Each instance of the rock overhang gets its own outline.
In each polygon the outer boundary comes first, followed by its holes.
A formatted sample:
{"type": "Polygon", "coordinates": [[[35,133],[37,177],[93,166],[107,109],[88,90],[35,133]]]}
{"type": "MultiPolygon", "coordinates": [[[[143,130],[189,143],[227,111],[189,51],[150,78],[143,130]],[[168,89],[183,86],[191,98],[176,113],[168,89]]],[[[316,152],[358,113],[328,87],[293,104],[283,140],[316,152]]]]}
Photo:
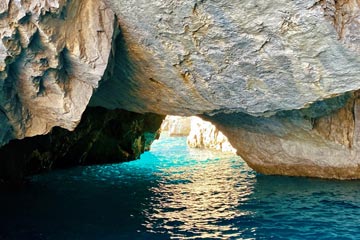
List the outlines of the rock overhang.
{"type": "MultiPolygon", "coordinates": [[[[260,151],[267,148],[266,143],[259,147],[258,156],[239,146],[247,144],[240,138],[259,140],[270,136],[269,145],[272,141],[279,142],[277,161],[281,163],[290,158],[289,152],[302,152],[314,141],[323,143],[336,152],[336,156],[344,155],[350,162],[358,158],[357,151],[350,149],[343,136],[356,138],[357,92],[360,87],[359,43],[356,31],[360,14],[358,3],[354,1],[293,1],[283,0],[274,2],[262,1],[207,1],[185,0],[176,2],[132,0],[124,2],[113,0],[96,1],[92,0],[62,1],[56,0],[44,3],[36,1],[29,4],[6,1],[0,5],[0,20],[5,24],[1,35],[2,41],[0,45],[2,87],[0,91],[0,142],[4,143],[11,139],[48,133],[54,125],[72,129],[77,125],[83,112],[90,101],[90,106],[100,106],[110,109],[120,108],[139,113],[151,112],[159,114],[186,115],[201,115],[216,122],[219,116],[231,116],[234,126],[229,126],[232,141],[236,141],[249,164],[252,158],[264,162],[269,154],[260,151]],[[326,131],[326,127],[341,128],[340,119],[347,121],[345,134],[326,131]],[[289,141],[288,132],[299,132],[302,137],[293,137],[289,141]],[[334,120],[335,125],[327,124],[334,120]]],[[[308,147],[315,155],[303,154],[302,161],[317,165],[321,162],[335,163],[326,155],[319,161],[307,161],[324,153],[308,147]]]]}

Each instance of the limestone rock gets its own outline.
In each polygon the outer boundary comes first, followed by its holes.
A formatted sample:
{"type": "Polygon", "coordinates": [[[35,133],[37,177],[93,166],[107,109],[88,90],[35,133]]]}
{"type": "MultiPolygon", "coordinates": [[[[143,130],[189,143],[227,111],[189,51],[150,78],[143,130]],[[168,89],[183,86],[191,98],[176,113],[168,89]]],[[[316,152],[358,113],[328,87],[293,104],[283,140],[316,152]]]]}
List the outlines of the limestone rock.
{"type": "Polygon", "coordinates": [[[161,129],[162,132],[168,132],[169,136],[188,136],[191,130],[191,117],[172,116],[168,115],[170,116],[166,116],[166,117],[162,124],[161,129]]]}
{"type": "Polygon", "coordinates": [[[105,0],[118,16],[122,37],[122,49],[117,54],[125,53],[126,61],[118,61],[117,68],[111,68],[112,78],[103,78],[104,82],[92,98],[91,104],[95,105],[116,107],[123,106],[132,111],[182,115],[194,115],[199,114],[215,123],[250,166],[262,173],[347,179],[360,177],[359,163],[360,155],[357,149],[357,101],[356,92],[360,87],[359,22],[360,14],[359,1],[308,0],[252,1],[201,1],[195,0],[169,1],[162,0],[156,1],[132,0],[121,2],[114,0],[105,0]]]}
{"type": "Polygon", "coordinates": [[[102,1],[94,0],[52,0],[16,1],[2,0],[0,4],[0,132],[0,146],[12,138],[20,138],[48,133],[55,126],[59,126],[70,130],[75,128],[81,117],[98,82],[102,77],[106,68],[111,50],[114,31],[115,18],[114,14],[102,1]]]}
{"type": "Polygon", "coordinates": [[[197,148],[203,148],[216,150],[224,152],[236,153],[236,149],[234,149],[230,143],[225,135],[220,131],[210,122],[203,120],[198,117],[191,117],[191,130],[189,134],[187,139],[187,143],[190,147],[197,148]]]}
{"type": "Polygon", "coordinates": [[[273,116],[267,118],[261,117],[256,117],[244,114],[215,115],[206,117],[216,123],[217,127],[226,135],[233,146],[237,149],[237,153],[247,162],[250,167],[261,173],[268,174],[317,177],[339,179],[360,179],[360,132],[359,128],[360,118],[360,110],[359,106],[360,100],[358,93],[349,93],[344,96],[321,102],[314,103],[307,109],[280,112],[273,116]]]}
{"type": "Polygon", "coordinates": [[[187,136],[187,143],[189,147],[196,148],[200,148],[211,149],[226,152],[236,153],[236,151],[231,145],[226,137],[210,122],[201,119],[201,118],[193,116],[191,117],[174,116],[168,115],[164,120],[161,126],[161,132],[163,133],[167,132],[169,136],[187,136]]]}
{"type": "Polygon", "coordinates": [[[239,1],[229,0],[207,1],[203,0],[159,1],[131,0],[52,0],[16,1],[2,0],[0,7],[0,146],[11,139],[48,133],[54,125],[73,130],[90,100],[90,106],[100,106],[110,109],[122,108],[132,112],[182,116],[199,115],[213,122],[225,134],[241,156],[255,169],[263,173],[322,177],[343,179],[360,178],[358,142],[359,136],[358,96],[360,71],[360,6],[356,0],[317,0],[239,1]]]}
{"type": "Polygon", "coordinates": [[[105,0],[118,16],[123,42],[121,51],[123,60],[118,62],[112,78],[104,78],[104,82],[93,98],[92,104],[115,108],[124,107],[129,110],[139,112],[155,112],[164,114],[181,115],[211,114],[225,112],[241,112],[256,116],[269,116],[281,111],[303,108],[314,102],[333,97],[351,91],[360,89],[360,63],[358,31],[359,5],[357,1],[280,0],[275,2],[246,0],[242,1],[221,0],[217,1],[205,1],[193,0],[171,1],[162,0],[156,1],[134,0],[125,1],[105,0]]]}

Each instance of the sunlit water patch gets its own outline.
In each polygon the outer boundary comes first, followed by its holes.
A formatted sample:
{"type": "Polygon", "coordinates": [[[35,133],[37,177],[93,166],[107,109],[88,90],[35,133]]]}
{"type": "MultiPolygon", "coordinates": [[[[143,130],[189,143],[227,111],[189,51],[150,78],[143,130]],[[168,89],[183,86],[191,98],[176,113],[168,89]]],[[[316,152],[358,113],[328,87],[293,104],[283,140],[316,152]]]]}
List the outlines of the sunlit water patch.
{"type": "Polygon", "coordinates": [[[360,181],[330,181],[315,179],[264,176],[255,174],[238,156],[186,148],[185,138],[164,138],[153,145],[151,151],[142,155],[141,160],[119,164],[73,168],[75,169],[56,171],[47,174],[33,177],[30,185],[21,191],[11,192],[0,192],[0,239],[163,239],[360,239],[360,181]]]}

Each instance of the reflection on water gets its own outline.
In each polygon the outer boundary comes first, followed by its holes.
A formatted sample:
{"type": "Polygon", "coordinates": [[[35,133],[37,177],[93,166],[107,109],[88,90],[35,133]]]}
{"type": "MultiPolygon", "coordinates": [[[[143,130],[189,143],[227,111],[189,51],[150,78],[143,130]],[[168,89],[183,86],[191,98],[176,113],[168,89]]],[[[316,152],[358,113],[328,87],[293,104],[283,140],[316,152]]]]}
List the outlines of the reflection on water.
{"type": "Polygon", "coordinates": [[[244,163],[238,159],[231,156],[225,156],[221,159],[217,158],[209,152],[204,161],[204,155],[197,151],[192,151],[189,155],[190,159],[197,162],[196,166],[191,167],[185,166],[170,167],[164,170],[162,179],[156,187],[151,188],[152,194],[150,201],[150,208],[145,211],[147,219],[146,226],[149,231],[156,232],[169,232],[174,237],[182,237],[192,235],[195,237],[210,237],[208,238],[238,236],[240,231],[238,227],[231,224],[232,220],[238,216],[247,215],[251,215],[250,211],[243,211],[236,207],[242,202],[246,201],[248,196],[252,193],[252,186],[255,181],[251,178],[253,174],[249,173],[248,169],[240,170],[244,163]]]}
{"type": "Polygon", "coordinates": [[[360,181],[329,181],[314,179],[262,176],[254,173],[238,157],[207,151],[191,150],[187,148],[184,138],[166,138],[152,146],[152,151],[143,155],[141,160],[120,164],[76,168],[71,170],[57,171],[44,175],[33,177],[31,185],[19,192],[0,192],[0,239],[150,239],[340,239],[360,239],[358,227],[360,223],[360,181]]]}
{"type": "Polygon", "coordinates": [[[146,228],[150,231],[156,233],[161,232],[168,233],[173,237],[205,237],[209,238],[222,237],[231,237],[238,236],[241,231],[238,226],[231,224],[234,218],[245,215],[252,215],[251,211],[243,210],[237,208],[241,203],[246,201],[253,190],[254,176],[239,158],[229,155],[225,155],[221,158],[213,152],[208,152],[196,150],[188,151],[187,159],[182,159],[184,166],[169,166],[162,171],[162,177],[157,186],[150,189],[153,195],[150,200],[149,204],[150,208],[145,210],[146,220],[146,228]],[[195,161],[196,165],[189,167],[187,161],[191,162],[195,161]]]}

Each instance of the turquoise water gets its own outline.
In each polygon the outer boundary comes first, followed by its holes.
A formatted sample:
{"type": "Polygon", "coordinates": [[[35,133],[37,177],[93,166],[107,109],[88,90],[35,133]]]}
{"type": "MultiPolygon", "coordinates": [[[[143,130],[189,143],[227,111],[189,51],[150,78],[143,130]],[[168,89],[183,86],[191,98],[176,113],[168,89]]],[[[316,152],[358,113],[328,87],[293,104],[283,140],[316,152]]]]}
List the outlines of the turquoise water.
{"type": "Polygon", "coordinates": [[[51,172],[47,174],[33,177],[31,182],[24,190],[11,192],[0,192],[0,239],[135,239],[360,239],[360,181],[330,181],[315,179],[280,177],[258,175],[246,166],[238,157],[209,151],[193,150],[186,147],[185,138],[163,138],[152,146],[152,151],[142,155],[141,160],[120,164],[84,167],[51,172]]]}

